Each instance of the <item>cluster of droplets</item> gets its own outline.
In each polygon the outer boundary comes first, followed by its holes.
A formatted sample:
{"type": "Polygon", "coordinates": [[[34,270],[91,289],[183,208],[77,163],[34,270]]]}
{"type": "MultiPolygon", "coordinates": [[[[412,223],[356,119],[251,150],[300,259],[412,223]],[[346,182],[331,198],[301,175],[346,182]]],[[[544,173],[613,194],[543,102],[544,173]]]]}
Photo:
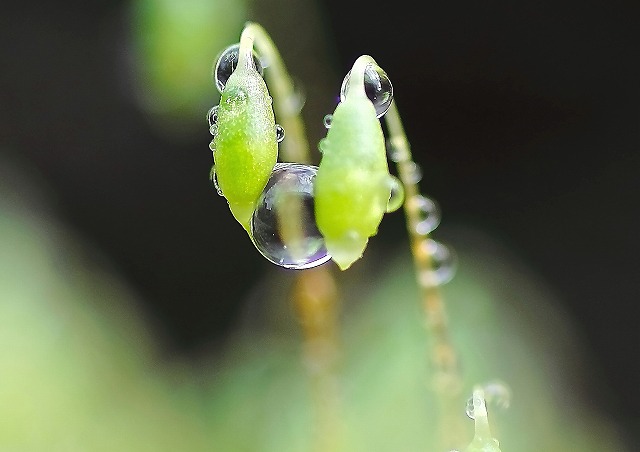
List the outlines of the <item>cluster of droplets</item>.
{"type": "MultiPolygon", "coordinates": [[[[427,287],[442,285],[450,281],[454,277],[457,267],[457,256],[452,248],[430,237],[431,233],[438,227],[441,221],[441,211],[437,202],[431,198],[420,194],[416,194],[406,201],[408,209],[416,214],[410,225],[412,231],[419,239],[415,251],[421,261],[428,261],[429,265],[424,266],[420,269],[418,277],[421,285],[427,287]]],[[[387,142],[387,154],[389,159],[403,166],[404,178],[407,184],[418,184],[422,179],[423,174],[420,166],[412,160],[408,160],[404,152],[390,142],[387,142]]],[[[394,194],[392,189],[392,200],[394,194]]]]}

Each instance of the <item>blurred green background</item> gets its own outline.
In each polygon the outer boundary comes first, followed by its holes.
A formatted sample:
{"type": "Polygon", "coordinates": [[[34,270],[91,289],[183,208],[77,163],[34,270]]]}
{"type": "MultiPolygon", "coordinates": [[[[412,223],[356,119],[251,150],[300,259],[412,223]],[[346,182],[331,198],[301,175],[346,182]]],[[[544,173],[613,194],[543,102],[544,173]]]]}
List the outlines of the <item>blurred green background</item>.
{"type": "MultiPolygon", "coordinates": [[[[259,256],[207,179],[211,162],[205,112],[219,100],[209,74],[218,51],[237,40],[245,19],[259,21],[272,36],[308,101],[303,112],[312,144],[323,135],[322,116],[333,110],[342,78],[358,55],[371,54],[390,75],[416,160],[424,167],[423,191],[440,203],[445,217],[436,233],[460,254],[460,273],[447,289],[453,327],[469,381],[502,378],[514,387],[512,411],[494,417],[506,450],[604,450],[587,430],[619,451],[607,428],[615,425],[636,448],[640,400],[636,359],[640,339],[633,310],[639,292],[636,257],[640,251],[637,176],[639,168],[638,5],[631,2],[508,2],[425,5],[421,15],[409,1],[385,4],[327,1],[104,1],[8,2],[0,18],[0,333],[0,450],[304,450],[310,425],[297,326],[281,296],[292,275],[273,267],[259,256]]],[[[429,394],[423,389],[423,340],[402,214],[388,215],[360,265],[338,276],[344,291],[345,381],[352,398],[344,414],[353,434],[352,450],[419,450],[429,445],[429,394]],[[384,415],[400,406],[406,415],[391,419],[384,415]]]]}

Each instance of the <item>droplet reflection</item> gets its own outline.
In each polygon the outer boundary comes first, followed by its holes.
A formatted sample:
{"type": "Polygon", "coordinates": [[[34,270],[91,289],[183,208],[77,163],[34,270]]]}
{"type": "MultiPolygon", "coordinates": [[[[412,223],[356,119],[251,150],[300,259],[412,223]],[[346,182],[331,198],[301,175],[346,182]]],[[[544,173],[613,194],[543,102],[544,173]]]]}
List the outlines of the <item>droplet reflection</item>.
{"type": "MultiPolygon", "coordinates": [[[[388,110],[393,100],[393,88],[390,80],[385,71],[381,69],[378,65],[372,64],[367,64],[364,75],[365,93],[376,109],[376,114],[378,118],[382,117],[388,110]]],[[[344,101],[348,92],[348,87],[351,71],[349,71],[343,81],[340,94],[341,101],[344,101]]]]}
{"type": "Polygon", "coordinates": [[[324,240],[316,225],[314,209],[314,183],[317,170],[316,166],[293,163],[277,163],[265,188],[259,199],[251,220],[251,233],[255,246],[266,259],[275,264],[290,269],[307,269],[326,263],[331,257],[327,252],[324,240]]]}
{"type": "MultiPolygon", "coordinates": [[[[223,50],[218,58],[213,72],[215,85],[220,93],[223,91],[228,79],[236,68],[237,67],[240,44],[236,43],[223,50]]],[[[262,76],[263,72],[263,67],[260,59],[254,50],[253,61],[256,69],[262,76]]]]}

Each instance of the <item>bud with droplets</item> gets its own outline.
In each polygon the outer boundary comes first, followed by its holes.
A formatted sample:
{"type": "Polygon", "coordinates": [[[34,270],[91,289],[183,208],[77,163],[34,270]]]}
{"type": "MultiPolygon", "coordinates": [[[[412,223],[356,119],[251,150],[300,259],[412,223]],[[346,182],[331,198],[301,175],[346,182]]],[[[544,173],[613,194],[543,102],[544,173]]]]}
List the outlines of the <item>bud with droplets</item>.
{"type": "Polygon", "coordinates": [[[325,239],[328,252],[341,269],[345,270],[361,257],[370,237],[376,234],[382,218],[388,207],[391,193],[390,176],[387,162],[384,137],[375,106],[365,93],[365,71],[367,67],[377,65],[370,56],[364,55],[356,60],[350,74],[343,98],[332,115],[327,135],[321,142],[322,157],[316,179],[316,217],[319,229],[325,239]]]}
{"type": "Polygon", "coordinates": [[[242,33],[237,65],[224,84],[221,98],[217,111],[217,125],[213,141],[215,172],[218,188],[224,195],[234,216],[241,225],[249,232],[251,218],[258,198],[261,194],[270,176],[277,159],[278,150],[275,119],[272,107],[272,102],[265,83],[257,69],[252,49],[253,37],[242,33]]]}

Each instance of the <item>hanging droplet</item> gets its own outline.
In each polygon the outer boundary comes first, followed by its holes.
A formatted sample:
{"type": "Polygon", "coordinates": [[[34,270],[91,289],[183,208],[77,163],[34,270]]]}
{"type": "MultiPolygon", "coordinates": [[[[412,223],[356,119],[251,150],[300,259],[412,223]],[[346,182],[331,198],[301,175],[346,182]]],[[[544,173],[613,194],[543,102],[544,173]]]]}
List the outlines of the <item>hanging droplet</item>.
{"type": "Polygon", "coordinates": [[[332,124],[333,116],[332,114],[328,114],[324,116],[323,121],[324,126],[326,129],[330,129],[332,124]]]}
{"type": "Polygon", "coordinates": [[[441,218],[440,208],[436,202],[430,198],[420,195],[416,195],[411,199],[412,207],[418,211],[418,221],[414,226],[415,232],[420,235],[427,235],[437,228],[440,222],[441,218]]]}
{"type": "Polygon", "coordinates": [[[456,268],[456,257],[451,249],[443,244],[432,239],[423,239],[419,244],[416,251],[419,258],[428,262],[427,268],[420,271],[419,276],[420,284],[424,287],[432,287],[445,284],[451,280],[455,274],[456,268]]]}
{"type": "Polygon", "coordinates": [[[390,197],[386,208],[386,212],[391,212],[395,211],[401,207],[404,201],[404,186],[400,180],[396,176],[390,175],[389,179],[389,184],[391,189],[390,193],[390,197]]]}
{"type": "Polygon", "coordinates": [[[407,180],[411,183],[416,184],[422,179],[422,172],[421,168],[416,162],[411,161],[405,163],[405,168],[407,180]]]}
{"type": "Polygon", "coordinates": [[[216,148],[215,147],[215,143],[213,139],[209,144],[209,147],[213,154],[214,153],[215,153],[216,148]]]}
{"type": "Polygon", "coordinates": [[[278,143],[282,142],[284,139],[285,135],[285,131],[283,127],[278,124],[276,124],[276,139],[278,143]]]}
{"type": "Polygon", "coordinates": [[[327,252],[324,240],[316,225],[314,199],[314,183],[317,172],[316,166],[293,163],[277,163],[265,188],[259,199],[251,220],[251,234],[255,246],[266,259],[275,264],[290,269],[307,269],[326,263],[331,257],[327,252]]]}
{"type": "Polygon", "coordinates": [[[218,105],[217,105],[215,106],[214,106],[208,111],[207,116],[207,120],[210,127],[217,124],[218,118],[218,105]]]}
{"type": "MultiPolygon", "coordinates": [[[[237,66],[239,53],[240,44],[236,43],[223,50],[217,60],[213,71],[215,85],[221,94],[228,79],[237,66]]],[[[254,50],[253,55],[253,60],[256,70],[263,76],[263,67],[260,58],[254,50]]]]}
{"type": "Polygon", "coordinates": [[[223,192],[222,191],[219,186],[217,179],[217,175],[215,169],[215,163],[211,168],[209,177],[213,184],[219,196],[224,196],[223,192]]]}
{"type": "MultiPolygon", "coordinates": [[[[376,109],[376,115],[379,118],[385,114],[389,108],[393,100],[393,88],[390,80],[385,71],[375,64],[368,64],[365,69],[364,75],[365,93],[376,109]]],[[[343,81],[340,93],[340,98],[343,102],[347,94],[350,75],[352,71],[349,71],[343,81]]]]}

